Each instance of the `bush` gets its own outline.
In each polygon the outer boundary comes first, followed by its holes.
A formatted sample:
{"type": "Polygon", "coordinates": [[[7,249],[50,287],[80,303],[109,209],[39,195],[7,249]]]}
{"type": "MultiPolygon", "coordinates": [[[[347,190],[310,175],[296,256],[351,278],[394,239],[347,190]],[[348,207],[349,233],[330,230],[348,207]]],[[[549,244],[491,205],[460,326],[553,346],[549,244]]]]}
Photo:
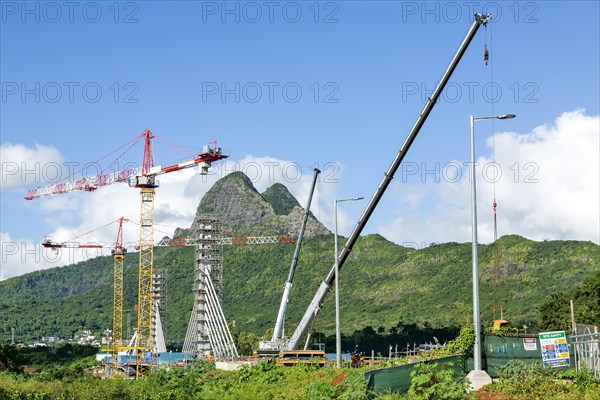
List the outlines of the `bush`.
{"type": "Polygon", "coordinates": [[[443,349],[442,354],[447,355],[458,355],[465,354],[467,355],[472,354],[474,343],[475,345],[475,332],[473,327],[463,327],[460,331],[459,335],[456,339],[449,341],[443,349]]]}
{"type": "Polygon", "coordinates": [[[455,372],[451,367],[451,363],[444,363],[438,369],[438,363],[420,363],[415,367],[411,373],[411,385],[408,391],[408,395],[410,399],[421,400],[445,400],[464,399],[466,395],[466,385],[463,379],[457,381],[455,372]]]}
{"type": "Polygon", "coordinates": [[[600,387],[594,376],[590,371],[586,364],[584,362],[579,370],[574,374],[573,379],[576,386],[581,390],[586,391],[590,389],[596,388],[600,387]]]}

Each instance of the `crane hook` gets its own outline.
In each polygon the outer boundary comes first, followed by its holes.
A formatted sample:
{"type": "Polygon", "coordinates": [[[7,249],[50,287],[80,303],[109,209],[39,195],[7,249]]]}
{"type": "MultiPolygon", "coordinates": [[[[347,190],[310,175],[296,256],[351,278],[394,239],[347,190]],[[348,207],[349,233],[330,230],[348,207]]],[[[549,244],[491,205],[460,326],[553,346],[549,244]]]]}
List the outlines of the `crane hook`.
{"type": "Polygon", "coordinates": [[[487,48],[487,45],[484,45],[484,59],[485,65],[488,65],[489,56],[489,52],[487,48]]]}

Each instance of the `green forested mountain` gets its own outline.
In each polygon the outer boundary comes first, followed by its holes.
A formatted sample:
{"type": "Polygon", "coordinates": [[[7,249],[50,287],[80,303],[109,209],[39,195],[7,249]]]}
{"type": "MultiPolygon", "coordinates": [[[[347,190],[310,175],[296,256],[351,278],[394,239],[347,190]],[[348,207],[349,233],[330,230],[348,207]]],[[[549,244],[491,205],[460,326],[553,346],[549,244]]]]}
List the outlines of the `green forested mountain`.
{"type": "MultiPolygon", "coordinates": [[[[342,330],[348,334],[368,326],[388,331],[400,322],[436,327],[465,325],[471,321],[471,243],[445,243],[418,250],[398,246],[378,235],[368,235],[359,240],[340,274],[342,330]]],[[[90,329],[98,333],[112,325],[112,258],[107,256],[63,267],[34,272],[0,282],[0,335],[3,340],[8,339],[13,326],[18,340],[30,340],[44,336],[70,337],[78,330],[90,329]]],[[[600,270],[600,247],[590,242],[562,241],[535,242],[518,236],[506,236],[499,239],[500,265],[497,284],[493,278],[492,269],[494,250],[492,245],[480,245],[482,320],[489,326],[493,318],[492,305],[494,301],[504,306],[504,316],[517,325],[527,324],[533,330],[538,318],[538,309],[550,295],[569,292],[600,270]]],[[[235,323],[235,330],[262,334],[273,326],[294,248],[292,244],[278,245],[224,246],[223,307],[228,320],[235,323]]],[[[167,341],[183,342],[194,296],[191,290],[194,265],[193,247],[163,248],[155,249],[155,267],[166,271],[167,296],[165,322],[167,341]]],[[[292,333],[320,283],[333,264],[333,235],[319,235],[304,241],[289,305],[285,332],[292,333]]],[[[137,316],[134,310],[136,300],[138,253],[131,253],[125,257],[125,313],[130,315],[132,329],[136,327],[137,316]]],[[[334,326],[333,293],[327,299],[315,323],[315,330],[331,334],[334,326]]]]}
{"type": "MultiPolygon", "coordinates": [[[[471,243],[450,243],[433,245],[419,250],[397,245],[378,235],[369,235],[359,239],[340,273],[342,332],[349,334],[369,326],[380,333],[402,330],[402,326],[440,327],[463,326],[472,319],[471,243]]],[[[496,275],[492,272],[494,246],[480,245],[481,299],[482,320],[489,325],[493,319],[493,303],[504,306],[504,316],[517,325],[526,324],[533,328],[539,319],[538,310],[549,297],[543,308],[547,314],[564,307],[564,299],[587,278],[600,271],[600,247],[590,242],[560,241],[535,242],[518,236],[504,236],[499,241],[499,267],[496,275]]],[[[99,334],[112,326],[113,293],[112,258],[107,255],[73,265],[34,272],[0,282],[0,339],[7,340],[13,327],[18,341],[32,341],[44,336],[71,337],[77,331],[87,329],[99,334]]],[[[294,244],[224,246],[223,308],[229,323],[235,322],[235,331],[261,335],[273,327],[294,250],[294,244]]],[[[261,195],[242,172],[234,172],[222,178],[207,192],[198,206],[197,217],[209,212],[220,217],[224,234],[296,235],[304,212],[284,185],[274,184],[261,195]]],[[[193,303],[194,248],[190,247],[156,247],[154,269],[161,269],[166,277],[166,300],[162,316],[167,342],[183,342],[193,303]]],[[[291,334],[333,263],[333,236],[312,214],[308,222],[287,313],[285,331],[291,334]]],[[[138,326],[136,313],[138,253],[130,253],[125,256],[124,299],[124,329],[129,316],[131,332],[138,326]]],[[[333,295],[329,295],[315,323],[314,329],[328,335],[334,331],[333,295]]],[[[178,229],[176,234],[196,235],[197,219],[189,229],[178,229]]],[[[548,321],[565,319],[546,315],[540,319],[541,326],[548,327],[548,321]]]]}

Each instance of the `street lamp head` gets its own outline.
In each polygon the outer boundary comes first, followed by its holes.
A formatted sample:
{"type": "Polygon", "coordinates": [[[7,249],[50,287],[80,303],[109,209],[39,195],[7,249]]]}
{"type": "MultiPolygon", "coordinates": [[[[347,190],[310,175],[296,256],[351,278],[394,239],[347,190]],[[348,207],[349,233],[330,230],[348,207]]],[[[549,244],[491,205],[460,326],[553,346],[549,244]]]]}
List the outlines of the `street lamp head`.
{"type": "Polygon", "coordinates": [[[350,201],[355,201],[364,199],[364,197],[354,197],[354,198],[336,199],[335,202],[336,203],[350,201]]]}
{"type": "Polygon", "coordinates": [[[492,116],[483,116],[481,117],[471,116],[471,121],[473,122],[482,120],[497,119],[502,119],[500,120],[507,119],[511,119],[516,117],[516,115],[514,114],[500,114],[502,115],[492,116]]]}

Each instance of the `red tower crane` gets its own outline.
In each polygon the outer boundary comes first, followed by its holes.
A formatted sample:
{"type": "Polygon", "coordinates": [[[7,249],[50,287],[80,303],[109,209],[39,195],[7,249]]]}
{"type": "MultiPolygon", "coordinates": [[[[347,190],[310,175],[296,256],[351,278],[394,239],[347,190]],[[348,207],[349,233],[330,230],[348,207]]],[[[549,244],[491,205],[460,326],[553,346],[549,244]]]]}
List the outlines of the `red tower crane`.
{"type": "Polygon", "coordinates": [[[123,245],[123,222],[128,221],[125,217],[121,217],[118,219],[100,228],[102,228],[115,222],[119,223],[116,240],[113,246],[95,243],[82,243],[71,241],[61,243],[55,242],[46,237],[42,243],[43,247],[48,248],[58,252],[58,249],[65,248],[98,249],[110,247],[114,262],[114,285],[113,308],[113,321],[112,344],[111,350],[112,354],[113,374],[118,368],[118,352],[120,347],[123,347],[123,322],[122,318],[123,302],[123,271],[124,257],[127,252],[123,245]]]}

